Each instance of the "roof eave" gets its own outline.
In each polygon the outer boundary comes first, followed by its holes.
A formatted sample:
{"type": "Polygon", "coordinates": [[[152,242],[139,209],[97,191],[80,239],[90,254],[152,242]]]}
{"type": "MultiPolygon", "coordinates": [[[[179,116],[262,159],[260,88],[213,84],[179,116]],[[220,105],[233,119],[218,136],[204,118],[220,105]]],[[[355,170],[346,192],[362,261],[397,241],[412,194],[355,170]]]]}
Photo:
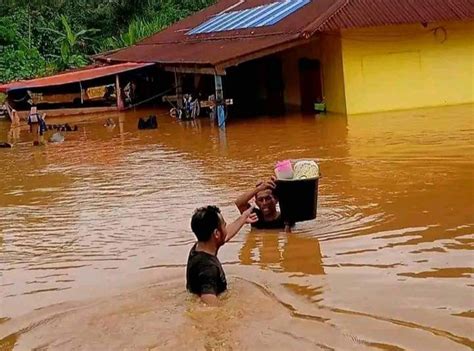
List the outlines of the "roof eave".
{"type": "MultiPolygon", "coordinates": [[[[158,64],[167,71],[174,72],[194,74],[201,74],[222,75],[226,75],[226,69],[243,63],[277,53],[309,42],[312,38],[306,37],[299,33],[289,37],[286,41],[261,49],[235,57],[229,60],[210,62],[190,62],[176,61],[172,62],[168,61],[154,61],[154,63],[158,64]]],[[[109,62],[124,62],[125,60],[103,57],[99,59],[109,62]]]]}

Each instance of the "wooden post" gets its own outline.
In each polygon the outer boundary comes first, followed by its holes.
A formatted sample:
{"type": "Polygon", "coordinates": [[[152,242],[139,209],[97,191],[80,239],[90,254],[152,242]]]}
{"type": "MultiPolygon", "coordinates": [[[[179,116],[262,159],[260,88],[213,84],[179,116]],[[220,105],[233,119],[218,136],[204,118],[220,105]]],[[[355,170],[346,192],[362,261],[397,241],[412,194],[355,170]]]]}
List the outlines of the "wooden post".
{"type": "Polygon", "coordinates": [[[82,82],[79,82],[80,92],[81,105],[83,105],[84,101],[84,97],[83,93],[84,93],[82,85],[82,82]]]}
{"type": "Polygon", "coordinates": [[[223,91],[222,76],[218,75],[214,75],[215,81],[215,88],[216,102],[215,100],[216,106],[216,112],[218,125],[219,127],[224,129],[225,128],[226,120],[226,114],[224,96],[223,91]]]}
{"type": "Polygon", "coordinates": [[[117,73],[116,78],[116,92],[117,106],[117,110],[122,111],[124,108],[124,104],[122,98],[119,75],[117,73]]]}
{"type": "Polygon", "coordinates": [[[183,79],[182,78],[182,74],[178,73],[175,70],[175,84],[176,90],[177,106],[180,110],[181,109],[183,108],[183,98],[182,83],[183,79]]]}
{"type": "Polygon", "coordinates": [[[14,117],[13,116],[13,110],[9,104],[8,95],[4,104],[5,108],[6,107],[8,115],[10,119],[10,121],[14,122],[13,121],[14,117]]]}

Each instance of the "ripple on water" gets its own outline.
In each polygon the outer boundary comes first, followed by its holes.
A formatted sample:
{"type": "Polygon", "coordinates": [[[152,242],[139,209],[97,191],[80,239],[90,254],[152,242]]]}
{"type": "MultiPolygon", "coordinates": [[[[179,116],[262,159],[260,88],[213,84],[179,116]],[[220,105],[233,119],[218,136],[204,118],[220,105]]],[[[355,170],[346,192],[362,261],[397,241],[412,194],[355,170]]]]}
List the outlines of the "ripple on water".
{"type": "MultiPolygon", "coordinates": [[[[3,313],[14,318],[35,308],[64,301],[82,299],[92,286],[109,289],[135,276],[157,279],[155,275],[175,268],[179,271],[180,283],[168,301],[173,306],[181,302],[183,265],[194,238],[189,227],[190,215],[197,206],[218,204],[228,221],[238,214],[232,202],[237,195],[271,173],[275,160],[290,158],[317,158],[322,169],[317,220],[298,224],[292,234],[245,230],[219,254],[230,274],[252,281],[285,303],[281,310],[252,293],[245,295],[268,307],[262,313],[277,313],[276,320],[290,311],[290,317],[274,323],[271,318],[260,324],[258,313],[248,312],[255,328],[263,328],[269,334],[256,336],[261,345],[274,345],[276,339],[281,345],[337,348],[341,344],[320,341],[340,337],[340,329],[349,330],[351,343],[343,343],[341,348],[421,349],[461,349],[469,343],[472,294],[468,281],[472,278],[473,184],[474,165],[470,108],[452,108],[350,117],[328,116],[321,118],[295,116],[232,121],[225,134],[212,127],[204,120],[196,122],[194,127],[161,117],[159,130],[142,133],[136,130],[136,118],[151,111],[124,113],[123,135],[119,128],[104,131],[100,122],[81,123],[81,133],[73,134],[61,145],[31,148],[27,133],[22,133],[20,143],[0,156],[0,229],[2,297],[10,296],[3,313]],[[335,329],[325,329],[319,337],[306,334],[304,315],[325,325],[328,318],[335,329]]],[[[147,323],[124,307],[122,319],[130,328],[136,323],[147,323]]],[[[141,304],[139,311],[148,311],[161,330],[168,331],[167,321],[156,318],[156,312],[141,304]]],[[[113,328],[113,320],[102,313],[98,329],[108,335],[105,327],[113,328]]],[[[188,345],[181,339],[175,345],[170,333],[164,342],[178,349],[188,345]]],[[[9,335],[0,345],[13,345],[19,342],[16,334],[9,335]]],[[[183,315],[174,316],[179,309],[171,308],[162,315],[179,320],[183,315]]],[[[229,300],[231,304],[243,301],[239,295],[239,286],[229,300]]],[[[49,335],[52,345],[70,341],[49,335]]],[[[6,135],[8,126],[0,122],[0,136],[6,135]]],[[[71,316],[70,325],[81,324],[71,316]]],[[[118,311],[107,305],[112,314],[118,311]]]]}

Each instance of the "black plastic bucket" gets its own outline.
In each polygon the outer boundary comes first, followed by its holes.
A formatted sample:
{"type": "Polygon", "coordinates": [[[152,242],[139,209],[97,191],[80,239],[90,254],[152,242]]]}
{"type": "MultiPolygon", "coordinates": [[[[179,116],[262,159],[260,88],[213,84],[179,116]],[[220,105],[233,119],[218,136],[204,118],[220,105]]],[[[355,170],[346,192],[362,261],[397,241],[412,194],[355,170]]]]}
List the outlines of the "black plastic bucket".
{"type": "Polygon", "coordinates": [[[276,180],[276,190],[275,192],[278,197],[282,218],[286,221],[294,223],[316,219],[317,211],[319,178],[310,178],[312,179],[290,180],[276,180]]]}

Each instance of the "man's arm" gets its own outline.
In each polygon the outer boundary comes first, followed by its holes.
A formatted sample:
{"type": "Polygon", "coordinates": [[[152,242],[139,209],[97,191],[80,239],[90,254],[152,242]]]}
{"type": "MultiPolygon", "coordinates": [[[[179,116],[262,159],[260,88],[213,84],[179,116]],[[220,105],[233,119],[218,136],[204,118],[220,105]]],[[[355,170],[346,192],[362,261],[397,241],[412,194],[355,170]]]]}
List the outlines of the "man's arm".
{"type": "Polygon", "coordinates": [[[201,301],[210,306],[219,306],[219,301],[217,296],[219,275],[220,274],[218,268],[214,266],[209,266],[202,269],[198,276],[200,288],[199,287],[200,292],[199,294],[201,301]]]}
{"type": "Polygon", "coordinates": [[[242,213],[248,209],[250,205],[249,202],[258,192],[268,189],[275,189],[276,185],[274,176],[268,181],[262,181],[257,184],[255,188],[244,193],[238,197],[235,201],[235,203],[240,212],[241,213],[242,213]]]}
{"type": "Polygon", "coordinates": [[[259,191],[257,187],[244,193],[238,197],[235,201],[235,203],[240,212],[241,213],[242,213],[248,209],[250,205],[249,202],[259,191]]]}
{"type": "Polygon", "coordinates": [[[242,212],[241,216],[238,217],[234,222],[226,226],[227,231],[227,235],[225,241],[226,242],[230,241],[240,230],[245,224],[250,224],[254,223],[258,221],[258,217],[254,212],[253,214],[254,206],[251,206],[242,212]]]}

